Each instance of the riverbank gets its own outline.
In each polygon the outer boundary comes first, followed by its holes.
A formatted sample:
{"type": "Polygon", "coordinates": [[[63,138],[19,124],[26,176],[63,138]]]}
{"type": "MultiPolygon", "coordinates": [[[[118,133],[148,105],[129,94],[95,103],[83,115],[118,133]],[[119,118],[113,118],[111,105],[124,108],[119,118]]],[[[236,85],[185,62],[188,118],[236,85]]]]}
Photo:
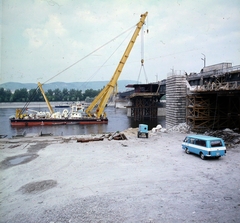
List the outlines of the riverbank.
{"type": "Polygon", "coordinates": [[[128,140],[110,140],[106,138],[102,141],[83,143],[76,142],[79,137],[95,137],[100,135],[57,137],[53,136],[41,137],[29,137],[0,140],[1,184],[0,222],[53,222],[161,222],[240,222],[240,177],[239,172],[240,148],[239,144],[227,149],[227,155],[218,159],[211,159],[201,160],[198,156],[185,154],[181,147],[181,143],[187,133],[173,132],[150,132],[149,138],[137,138],[137,129],[129,129],[123,132],[128,140]]]}

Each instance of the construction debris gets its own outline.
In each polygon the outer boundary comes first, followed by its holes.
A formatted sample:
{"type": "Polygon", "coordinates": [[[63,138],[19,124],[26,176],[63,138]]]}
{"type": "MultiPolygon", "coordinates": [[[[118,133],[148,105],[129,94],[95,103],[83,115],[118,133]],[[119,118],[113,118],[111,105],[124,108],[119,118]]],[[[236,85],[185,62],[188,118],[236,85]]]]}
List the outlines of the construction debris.
{"type": "Polygon", "coordinates": [[[100,137],[88,138],[81,138],[77,139],[77,142],[86,143],[84,142],[98,141],[102,141],[105,139],[103,138],[108,138],[109,141],[114,140],[112,139],[117,140],[127,140],[127,138],[124,133],[119,133],[121,132],[117,131],[116,132],[105,135],[104,134],[100,137]]]}
{"type": "Polygon", "coordinates": [[[119,134],[114,136],[113,139],[116,140],[127,140],[127,136],[126,138],[125,134],[121,133],[119,134]]]}
{"type": "Polygon", "coordinates": [[[168,128],[168,132],[175,132],[186,133],[190,133],[190,126],[189,126],[185,123],[181,123],[179,124],[174,126],[169,129],[168,128]]]}
{"type": "MultiPolygon", "coordinates": [[[[239,130],[233,131],[235,130],[232,130],[227,128],[223,130],[218,130],[212,131],[214,130],[209,130],[203,133],[205,135],[217,137],[222,138],[225,142],[225,144],[229,147],[231,147],[233,145],[240,144],[240,134],[235,131],[237,131],[239,132],[239,130]]],[[[166,131],[170,132],[174,132],[187,133],[187,134],[191,133],[190,129],[191,130],[190,126],[185,123],[181,123],[178,125],[174,126],[166,131]]]]}
{"type": "Polygon", "coordinates": [[[108,140],[113,140],[111,139],[118,140],[127,140],[127,138],[124,133],[119,133],[119,131],[117,131],[115,132],[109,136],[108,140]]]}
{"type": "Polygon", "coordinates": [[[42,133],[42,130],[39,134],[39,136],[52,136],[54,134],[50,133],[42,133]]]}
{"type": "Polygon", "coordinates": [[[102,141],[105,139],[103,138],[99,137],[101,138],[85,138],[77,139],[77,142],[86,143],[86,142],[97,141],[102,141]]]}
{"type": "Polygon", "coordinates": [[[240,134],[236,132],[235,132],[232,130],[227,128],[223,130],[210,131],[212,130],[210,130],[205,132],[204,134],[206,135],[215,136],[213,137],[218,137],[222,138],[225,142],[225,144],[229,146],[233,145],[240,144],[240,134]]]}
{"type": "Polygon", "coordinates": [[[108,140],[112,140],[114,136],[118,133],[120,132],[117,131],[112,134],[109,134],[108,140]]]}
{"type": "Polygon", "coordinates": [[[159,124],[160,125],[155,126],[157,127],[152,128],[152,131],[153,133],[160,132],[166,133],[168,131],[164,128],[159,124]]]}

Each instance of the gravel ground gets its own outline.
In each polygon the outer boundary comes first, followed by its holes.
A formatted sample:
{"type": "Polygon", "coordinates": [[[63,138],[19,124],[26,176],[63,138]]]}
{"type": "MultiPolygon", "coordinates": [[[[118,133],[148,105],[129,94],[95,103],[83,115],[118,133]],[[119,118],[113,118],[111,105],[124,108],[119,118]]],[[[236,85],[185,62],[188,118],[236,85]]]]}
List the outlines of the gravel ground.
{"type": "Polygon", "coordinates": [[[0,139],[0,165],[1,173],[0,196],[0,222],[18,223],[27,222],[37,223],[84,222],[191,222],[240,222],[240,145],[227,149],[227,155],[218,159],[211,159],[201,160],[198,156],[185,154],[181,147],[181,143],[187,134],[178,132],[162,133],[158,132],[150,134],[149,138],[138,138],[135,130],[131,129],[124,132],[129,140],[108,140],[83,143],[77,143],[77,136],[67,137],[26,137],[22,139],[0,139]]]}

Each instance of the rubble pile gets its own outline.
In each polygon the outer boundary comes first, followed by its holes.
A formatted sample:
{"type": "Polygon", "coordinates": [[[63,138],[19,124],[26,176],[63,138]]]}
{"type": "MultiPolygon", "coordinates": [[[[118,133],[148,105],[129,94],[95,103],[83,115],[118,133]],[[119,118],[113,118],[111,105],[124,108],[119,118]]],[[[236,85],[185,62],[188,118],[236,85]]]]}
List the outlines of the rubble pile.
{"type": "Polygon", "coordinates": [[[175,132],[186,133],[190,133],[190,126],[189,126],[185,123],[181,123],[179,124],[174,126],[169,129],[168,128],[168,132],[175,132]]]}
{"type": "Polygon", "coordinates": [[[240,134],[235,132],[232,130],[227,128],[227,129],[222,130],[218,130],[212,131],[214,130],[207,131],[203,134],[206,135],[212,136],[216,137],[219,137],[223,139],[225,141],[226,145],[233,145],[240,144],[240,134]]]}
{"type": "Polygon", "coordinates": [[[94,137],[83,138],[79,138],[78,137],[77,142],[85,143],[87,142],[98,141],[103,141],[105,137],[106,138],[110,141],[113,140],[127,140],[127,138],[125,134],[123,133],[118,132],[120,131],[115,131],[117,132],[106,134],[104,134],[99,137],[94,136],[94,137]]]}

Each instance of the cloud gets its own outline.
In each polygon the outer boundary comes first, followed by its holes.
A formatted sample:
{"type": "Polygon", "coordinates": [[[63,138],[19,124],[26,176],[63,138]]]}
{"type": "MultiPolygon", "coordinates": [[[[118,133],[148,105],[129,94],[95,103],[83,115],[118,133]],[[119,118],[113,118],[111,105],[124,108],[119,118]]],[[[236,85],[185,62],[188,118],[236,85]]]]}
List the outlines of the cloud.
{"type": "Polygon", "coordinates": [[[56,36],[62,37],[66,34],[66,30],[63,26],[60,19],[59,19],[57,15],[50,15],[49,17],[49,21],[47,22],[46,27],[48,30],[52,30],[56,36]]]}
{"type": "MultiPolygon", "coordinates": [[[[2,47],[2,59],[1,82],[18,81],[21,73],[21,82],[37,82],[39,78],[45,81],[75,63],[77,64],[56,77],[53,81],[63,81],[67,82],[78,81],[87,81],[91,76],[93,80],[110,80],[124,52],[141,14],[147,11],[149,12],[144,28],[150,32],[144,34],[144,42],[139,35],[119,79],[137,79],[141,65],[141,50],[144,44],[144,64],[149,81],[155,81],[157,73],[160,79],[164,79],[172,69],[199,72],[203,65],[202,52],[206,55],[208,65],[227,61],[239,66],[240,60],[240,32],[238,26],[240,19],[240,3],[236,0],[230,0],[226,2],[221,0],[203,0],[199,1],[181,0],[168,1],[164,0],[118,0],[114,1],[106,0],[101,1],[53,0],[29,0],[23,1],[3,0],[2,47]],[[112,39],[131,27],[132,27],[133,28],[116,39],[112,39]],[[97,51],[93,51],[108,42],[110,43],[97,51]]],[[[144,75],[141,75],[144,83],[144,75]]]]}
{"type": "Polygon", "coordinates": [[[48,34],[47,30],[37,29],[31,29],[29,28],[25,30],[23,34],[28,40],[29,42],[29,46],[34,48],[38,48],[43,45],[44,42],[48,35],[48,34]]]}

